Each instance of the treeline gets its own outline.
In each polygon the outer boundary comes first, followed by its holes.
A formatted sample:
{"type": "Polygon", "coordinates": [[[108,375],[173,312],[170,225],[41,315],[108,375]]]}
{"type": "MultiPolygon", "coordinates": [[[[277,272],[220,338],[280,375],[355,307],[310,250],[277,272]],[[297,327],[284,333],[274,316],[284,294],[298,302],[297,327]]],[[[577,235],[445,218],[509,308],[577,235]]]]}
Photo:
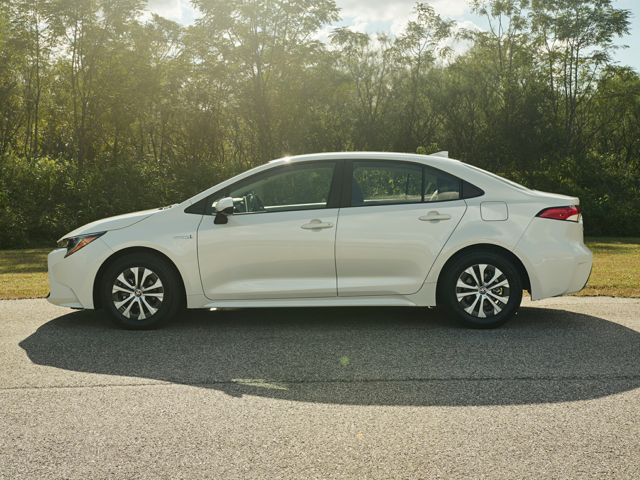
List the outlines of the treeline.
{"type": "Polygon", "coordinates": [[[192,0],[202,16],[191,27],[144,13],[145,2],[134,0],[0,0],[0,248],[19,247],[49,242],[77,226],[102,217],[178,202],[239,172],[281,156],[324,151],[374,150],[429,153],[448,149],[451,156],[539,189],[580,196],[586,215],[586,234],[640,236],[640,79],[634,70],[613,63],[614,40],[629,33],[629,11],[616,9],[609,0],[471,0],[472,11],[489,21],[488,31],[461,30],[425,3],[415,5],[413,19],[399,36],[361,34],[345,28],[333,29],[326,43],[319,36],[340,14],[333,0],[192,0]],[[453,55],[453,43],[469,46],[463,54],[453,55]]]}

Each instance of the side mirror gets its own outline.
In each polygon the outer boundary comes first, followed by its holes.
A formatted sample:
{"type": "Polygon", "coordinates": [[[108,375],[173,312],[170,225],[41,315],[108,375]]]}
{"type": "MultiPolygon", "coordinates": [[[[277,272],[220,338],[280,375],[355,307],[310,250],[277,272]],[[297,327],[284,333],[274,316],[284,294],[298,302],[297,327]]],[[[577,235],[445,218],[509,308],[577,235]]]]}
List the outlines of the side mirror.
{"type": "Polygon", "coordinates": [[[232,197],[227,197],[218,201],[215,206],[216,213],[222,213],[226,215],[230,215],[233,214],[234,204],[232,197]]]}
{"type": "Polygon", "coordinates": [[[216,214],[214,224],[226,224],[228,221],[227,216],[233,214],[234,205],[232,197],[227,197],[218,201],[215,206],[216,214]]]}

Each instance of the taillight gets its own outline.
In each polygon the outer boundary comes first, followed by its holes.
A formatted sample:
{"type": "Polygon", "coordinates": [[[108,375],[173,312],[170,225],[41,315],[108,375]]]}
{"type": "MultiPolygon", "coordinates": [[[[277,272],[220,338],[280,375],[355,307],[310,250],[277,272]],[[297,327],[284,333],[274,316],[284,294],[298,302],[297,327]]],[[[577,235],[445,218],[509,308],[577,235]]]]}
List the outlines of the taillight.
{"type": "Polygon", "coordinates": [[[579,222],[582,210],[580,206],[568,206],[566,207],[554,207],[545,209],[540,212],[536,215],[537,217],[553,219],[560,220],[566,220],[575,222],[579,222]]]}

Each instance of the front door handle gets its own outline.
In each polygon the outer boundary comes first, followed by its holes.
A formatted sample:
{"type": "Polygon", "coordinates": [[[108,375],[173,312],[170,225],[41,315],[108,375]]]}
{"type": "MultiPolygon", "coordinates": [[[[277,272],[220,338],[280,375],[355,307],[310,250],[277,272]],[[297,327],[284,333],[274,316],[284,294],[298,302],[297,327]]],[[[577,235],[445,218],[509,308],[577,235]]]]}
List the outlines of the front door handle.
{"type": "Polygon", "coordinates": [[[451,215],[447,214],[440,214],[435,211],[431,211],[433,212],[429,212],[429,214],[419,217],[419,220],[424,221],[434,221],[447,220],[451,219],[451,215]]]}
{"type": "Polygon", "coordinates": [[[334,226],[333,223],[329,222],[324,222],[324,224],[321,220],[317,219],[313,219],[310,223],[302,225],[301,228],[306,229],[322,229],[331,228],[334,226]]]}

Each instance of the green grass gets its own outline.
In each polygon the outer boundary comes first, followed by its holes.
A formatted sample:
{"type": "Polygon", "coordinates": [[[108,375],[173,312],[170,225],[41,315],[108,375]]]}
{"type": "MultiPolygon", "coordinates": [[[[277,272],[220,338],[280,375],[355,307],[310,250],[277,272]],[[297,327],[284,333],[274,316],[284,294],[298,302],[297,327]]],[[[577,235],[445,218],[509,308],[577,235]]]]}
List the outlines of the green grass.
{"type": "Polygon", "coordinates": [[[640,298],[640,238],[586,238],[585,242],[594,254],[594,264],[588,287],[575,295],[584,296],[610,296],[640,298]]]}
{"type": "Polygon", "coordinates": [[[0,299],[10,299],[41,298],[46,296],[49,291],[47,268],[47,255],[53,248],[43,248],[39,249],[17,250],[8,250],[0,251],[0,299]]]}
{"type": "MultiPolygon", "coordinates": [[[[585,296],[610,296],[640,298],[640,238],[588,238],[584,241],[594,254],[594,265],[589,284],[585,289],[574,295],[585,296]]],[[[0,251],[0,299],[44,298],[49,292],[47,269],[47,255],[53,248],[43,248],[26,250],[8,250],[0,251]]]]}

